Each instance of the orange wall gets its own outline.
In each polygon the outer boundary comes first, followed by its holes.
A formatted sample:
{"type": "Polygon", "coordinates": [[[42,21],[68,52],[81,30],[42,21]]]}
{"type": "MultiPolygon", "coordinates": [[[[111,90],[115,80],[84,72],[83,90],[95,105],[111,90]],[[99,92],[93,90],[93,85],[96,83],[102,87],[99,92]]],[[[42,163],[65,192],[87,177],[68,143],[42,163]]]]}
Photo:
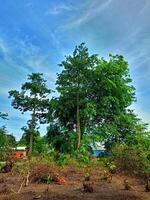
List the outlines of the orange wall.
{"type": "Polygon", "coordinates": [[[20,159],[26,157],[27,154],[26,151],[20,151],[22,150],[18,151],[14,151],[13,154],[15,158],[20,159]]]}

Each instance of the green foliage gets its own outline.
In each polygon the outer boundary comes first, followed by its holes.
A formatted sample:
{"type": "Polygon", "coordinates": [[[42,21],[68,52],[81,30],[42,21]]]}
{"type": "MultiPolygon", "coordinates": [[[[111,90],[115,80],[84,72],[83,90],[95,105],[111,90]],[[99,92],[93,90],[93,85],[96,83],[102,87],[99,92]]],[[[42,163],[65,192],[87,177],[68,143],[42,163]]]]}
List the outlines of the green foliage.
{"type": "Polygon", "coordinates": [[[0,118],[5,119],[3,120],[9,119],[7,117],[9,116],[7,115],[9,114],[0,112],[0,118]]]}
{"type": "Polygon", "coordinates": [[[51,90],[49,89],[47,89],[45,82],[47,81],[42,78],[43,74],[37,73],[33,73],[30,75],[28,75],[28,78],[29,82],[24,83],[21,88],[21,92],[14,90],[9,91],[9,97],[11,97],[13,98],[12,102],[12,106],[16,109],[18,109],[23,113],[29,111],[33,112],[33,110],[36,106],[36,114],[35,114],[38,119],[41,119],[43,116],[45,110],[47,110],[47,106],[49,105],[49,101],[46,97],[50,94],[51,90]]]}
{"type": "MultiPolygon", "coordinates": [[[[24,146],[29,145],[30,139],[30,135],[31,129],[30,131],[30,126],[28,123],[28,125],[21,128],[23,132],[22,136],[18,144],[19,145],[23,145],[24,146]]],[[[37,139],[40,135],[40,131],[39,133],[38,129],[35,129],[33,132],[33,147],[36,142],[36,137],[37,139]]]]}
{"type": "Polygon", "coordinates": [[[81,141],[82,133],[82,129],[84,129],[83,122],[84,124],[83,119],[85,122],[85,116],[89,117],[89,114],[90,116],[92,110],[90,104],[86,99],[87,93],[88,78],[89,70],[92,68],[96,61],[97,57],[96,55],[89,55],[88,49],[85,45],[84,43],[83,43],[78,46],[76,46],[74,51],[72,55],[66,56],[65,60],[59,65],[64,68],[63,69],[61,73],[58,76],[56,83],[57,87],[57,91],[60,93],[60,97],[58,98],[53,99],[52,105],[52,109],[50,115],[50,116],[54,116],[52,120],[59,119],[60,126],[65,127],[68,131],[74,131],[76,128],[76,138],[75,142],[74,147],[79,148],[81,141]],[[86,112],[86,115],[82,117],[82,112],[86,112]],[[89,108],[89,113],[88,110],[88,106],[89,108]]]}
{"type": "Polygon", "coordinates": [[[9,146],[14,147],[16,146],[16,141],[14,136],[10,134],[8,134],[8,133],[5,126],[1,127],[0,128],[0,147],[5,147],[9,146]]]}
{"type": "Polygon", "coordinates": [[[46,141],[46,137],[45,136],[41,137],[42,136],[38,135],[35,137],[35,140],[33,144],[33,151],[34,155],[39,155],[40,154],[44,156],[46,156],[47,155],[49,151],[49,147],[46,141]]]}
{"type": "Polygon", "coordinates": [[[67,154],[61,153],[60,155],[59,153],[58,160],[55,162],[59,165],[62,166],[66,164],[67,162],[68,157],[67,154]]]}
{"type": "Polygon", "coordinates": [[[58,124],[51,124],[49,128],[48,129],[48,130],[46,138],[49,144],[50,144],[54,147],[56,151],[58,151],[62,153],[64,152],[65,153],[72,153],[74,150],[74,145],[76,137],[76,135],[74,131],[69,131],[66,129],[62,127],[58,124]]]}
{"type": "Polygon", "coordinates": [[[50,184],[54,181],[54,178],[55,172],[57,169],[56,163],[55,165],[52,165],[52,163],[50,163],[46,162],[48,163],[40,162],[41,163],[34,161],[34,163],[32,159],[32,161],[33,165],[30,178],[31,182],[43,183],[50,184]]]}
{"type": "Polygon", "coordinates": [[[40,183],[52,184],[53,180],[53,175],[50,173],[46,174],[42,175],[44,176],[39,176],[37,182],[40,183]]]}
{"type": "Polygon", "coordinates": [[[6,127],[2,126],[4,127],[0,127],[0,160],[6,160],[9,155],[10,151],[11,153],[12,148],[16,147],[16,142],[15,137],[7,132],[6,127]]]}
{"type": "Polygon", "coordinates": [[[0,162],[0,169],[5,166],[5,162],[0,162]]]}
{"type": "Polygon", "coordinates": [[[20,175],[25,175],[26,177],[27,173],[31,172],[33,167],[33,163],[31,161],[27,160],[24,160],[26,161],[20,161],[22,162],[19,161],[15,162],[13,167],[13,171],[22,174],[20,175]]]}
{"type": "Polygon", "coordinates": [[[103,159],[104,166],[112,173],[115,173],[117,169],[117,167],[115,161],[113,161],[113,159],[108,156],[106,157],[104,158],[106,159],[103,159]]]}
{"type": "Polygon", "coordinates": [[[28,75],[28,79],[29,81],[23,84],[21,88],[21,92],[14,90],[9,91],[9,97],[11,97],[13,98],[12,102],[12,106],[16,109],[18,109],[23,113],[29,111],[31,112],[31,120],[28,121],[28,130],[25,132],[29,134],[30,142],[29,147],[30,145],[29,153],[32,154],[33,137],[36,130],[37,122],[39,121],[42,123],[46,122],[47,111],[49,106],[49,100],[47,97],[51,92],[51,90],[47,88],[45,82],[47,81],[42,78],[43,74],[37,73],[33,73],[30,75],[28,75]]]}
{"type": "Polygon", "coordinates": [[[88,172],[87,171],[84,175],[85,178],[90,176],[90,173],[88,172]]]}
{"type": "MultiPolygon", "coordinates": [[[[84,43],[79,44],[75,49],[71,55],[66,56],[60,65],[63,68],[60,74],[58,74],[56,82],[56,87],[59,97],[53,97],[50,102],[47,96],[52,92],[46,86],[46,82],[40,73],[33,73],[28,76],[28,81],[22,85],[20,92],[15,90],[10,91],[9,94],[12,99],[12,105],[15,109],[19,109],[23,113],[29,111],[31,114],[31,120],[28,121],[27,126],[23,128],[24,132],[19,144],[24,145],[30,145],[30,151],[33,144],[33,149],[34,155],[39,155],[45,159],[54,160],[59,165],[63,166],[71,159],[78,162],[80,166],[89,166],[91,151],[90,145],[99,142],[103,143],[108,151],[113,154],[105,156],[99,158],[110,171],[116,171],[116,161],[120,168],[124,169],[150,172],[150,134],[146,131],[147,125],[142,123],[129,107],[135,100],[135,89],[132,85],[132,80],[130,76],[128,64],[122,55],[109,55],[108,59],[101,58],[94,54],[90,55],[88,49],[84,43]],[[45,137],[40,137],[38,130],[38,122],[43,123],[48,122],[49,126],[45,137]],[[71,153],[71,158],[67,155],[71,153]]],[[[0,134],[0,146],[4,146],[6,134],[0,134]]],[[[0,112],[0,117],[5,119],[6,115],[0,112]]]]}
{"type": "Polygon", "coordinates": [[[86,155],[79,154],[77,158],[77,160],[80,164],[82,166],[87,166],[89,164],[89,160],[90,161],[88,156],[86,155]]]}
{"type": "Polygon", "coordinates": [[[50,131],[57,121],[57,125],[65,130],[65,134],[60,133],[59,136],[64,142],[66,147],[66,141],[68,141],[68,147],[71,140],[65,140],[68,136],[70,132],[76,132],[76,138],[73,138],[74,143],[73,148],[75,149],[77,143],[82,144],[83,139],[86,135],[90,138],[91,142],[101,141],[105,142],[107,148],[109,148],[116,143],[125,141],[128,136],[133,132],[136,121],[134,113],[128,108],[135,99],[135,89],[131,84],[132,80],[130,77],[128,64],[121,55],[109,55],[109,59],[100,58],[96,55],[89,55],[88,49],[84,43],[76,47],[72,55],[67,56],[61,64],[63,68],[62,72],[58,76],[56,83],[58,93],[59,91],[60,96],[51,100],[51,107],[49,111],[49,120],[51,123],[49,130],[50,131]]]}
{"type": "Polygon", "coordinates": [[[75,151],[74,152],[72,155],[75,160],[78,160],[76,161],[80,164],[79,165],[84,167],[88,165],[90,161],[91,149],[88,145],[88,143],[82,143],[79,149],[75,151]]]}
{"type": "Polygon", "coordinates": [[[130,140],[125,144],[120,145],[116,145],[113,149],[113,153],[114,157],[118,164],[121,169],[130,171],[131,172],[135,171],[140,173],[144,173],[145,172],[150,173],[150,139],[149,134],[145,135],[144,136],[141,132],[140,134],[138,133],[133,139],[132,137],[132,141],[130,140]]]}

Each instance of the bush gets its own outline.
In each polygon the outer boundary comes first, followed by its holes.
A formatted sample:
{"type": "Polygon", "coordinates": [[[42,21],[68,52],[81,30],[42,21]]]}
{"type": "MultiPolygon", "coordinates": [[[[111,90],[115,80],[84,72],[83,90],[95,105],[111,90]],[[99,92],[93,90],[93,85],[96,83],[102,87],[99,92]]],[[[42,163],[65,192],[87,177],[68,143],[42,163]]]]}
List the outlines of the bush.
{"type": "Polygon", "coordinates": [[[85,155],[79,154],[77,160],[80,164],[82,167],[83,165],[83,167],[88,165],[90,160],[89,161],[89,156],[85,155]]]}
{"type": "Polygon", "coordinates": [[[67,162],[68,158],[67,154],[63,153],[62,153],[58,155],[58,159],[57,159],[56,163],[61,166],[65,165],[67,162]]]}
{"type": "Polygon", "coordinates": [[[138,146],[129,146],[125,144],[123,145],[119,145],[113,148],[112,151],[115,160],[116,160],[118,166],[121,170],[130,171],[128,172],[148,173],[150,172],[150,160],[148,160],[148,158],[149,152],[138,146]]]}
{"type": "Polygon", "coordinates": [[[33,163],[27,160],[23,161],[22,159],[22,161],[18,161],[14,164],[13,169],[13,171],[19,173],[23,175],[25,175],[29,172],[31,172],[33,165],[33,163]]]}
{"type": "Polygon", "coordinates": [[[84,167],[85,167],[89,164],[90,158],[91,153],[88,148],[90,148],[86,145],[82,144],[78,150],[74,151],[74,153],[72,155],[73,158],[78,162],[79,166],[84,167]]]}
{"type": "Polygon", "coordinates": [[[1,168],[5,166],[5,162],[0,162],[0,171],[1,169],[1,168]]]}
{"type": "Polygon", "coordinates": [[[55,167],[50,165],[44,164],[37,164],[33,166],[31,173],[31,178],[32,182],[43,183],[50,184],[52,182],[53,176],[53,175],[56,171],[55,167]]]}
{"type": "Polygon", "coordinates": [[[117,167],[116,162],[112,153],[107,154],[109,153],[105,154],[103,154],[98,156],[98,159],[102,166],[108,169],[111,173],[115,173],[117,169],[117,167]]]}

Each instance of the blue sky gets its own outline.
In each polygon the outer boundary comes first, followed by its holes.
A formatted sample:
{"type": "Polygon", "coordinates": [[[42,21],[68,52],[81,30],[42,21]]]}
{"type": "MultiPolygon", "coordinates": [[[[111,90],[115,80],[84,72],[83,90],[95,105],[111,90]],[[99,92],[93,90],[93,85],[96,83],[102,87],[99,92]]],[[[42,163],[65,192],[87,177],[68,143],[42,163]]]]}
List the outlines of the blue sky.
{"type": "MultiPolygon", "coordinates": [[[[101,56],[107,57],[109,53],[117,54],[123,54],[129,63],[131,75],[133,79],[133,83],[136,89],[137,102],[131,106],[143,121],[150,123],[149,115],[150,111],[150,22],[150,0],[96,0],[41,0],[0,0],[0,111],[9,113],[9,121],[0,121],[0,125],[5,124],[9,132],[12,132],[18,139],[22,135],[20,128],[25,125],[28,118],[28,114],[22,116],[19,111],[15,110],[11,107],[11,101],[8,97],[8,91],[12,89],[19,89],[22,83],[26,80],[27,74],[34,72],[43,72],[45,77],[48,81],[48,87],[55,88],[56,73],[60,72],[60,68],[56,65],[62,61],[65,55],[70,54],[73,50],[75,45],[85,41],[91,53],[97,53],[101,56]]],[[[41,130],[42,134],[46,133],[44,126],[41,130]]]]}

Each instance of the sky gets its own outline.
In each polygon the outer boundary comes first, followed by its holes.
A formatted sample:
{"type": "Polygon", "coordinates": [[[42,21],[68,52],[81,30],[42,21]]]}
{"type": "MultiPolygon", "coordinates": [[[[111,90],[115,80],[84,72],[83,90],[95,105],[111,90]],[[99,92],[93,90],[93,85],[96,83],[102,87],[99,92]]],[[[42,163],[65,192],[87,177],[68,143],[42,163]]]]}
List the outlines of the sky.
{"type": "MultiPolygon", "coordinates": [[[[122,54],[129,63],[130,73],[133,80],[133,84],[136,88],[136,95],[137,101],[132,106],[138,116],[145,122],[150,122],[150,33],[150,0],[73,0],[0,0],[0,111],[9,113],[9,120],[6,121],[0,120],[0,126],[7,125],[7,130],[19,139],[22,133],[21,129],[26,123],[29,118],[29,114],[22,114],[11,106],[11,99],[8,99],[8,91],[14,89],[20,90],[21,84],[27,80],[27,74],[34,72],[42,72],[47,80],[47,85],[54,90],[55,87],[56,73],[60,73],[61,69],[58,65],[64,58],[65,55],[71,54],[74,49],[75,45],[85,42],[89,49],[90,53],[96,53],[106,58],[108,57],[109,53],[116,54],[122,54]]],[[[46,133],[46,129],[44,125],[41,130],[42,135],[46,133]]]]}

